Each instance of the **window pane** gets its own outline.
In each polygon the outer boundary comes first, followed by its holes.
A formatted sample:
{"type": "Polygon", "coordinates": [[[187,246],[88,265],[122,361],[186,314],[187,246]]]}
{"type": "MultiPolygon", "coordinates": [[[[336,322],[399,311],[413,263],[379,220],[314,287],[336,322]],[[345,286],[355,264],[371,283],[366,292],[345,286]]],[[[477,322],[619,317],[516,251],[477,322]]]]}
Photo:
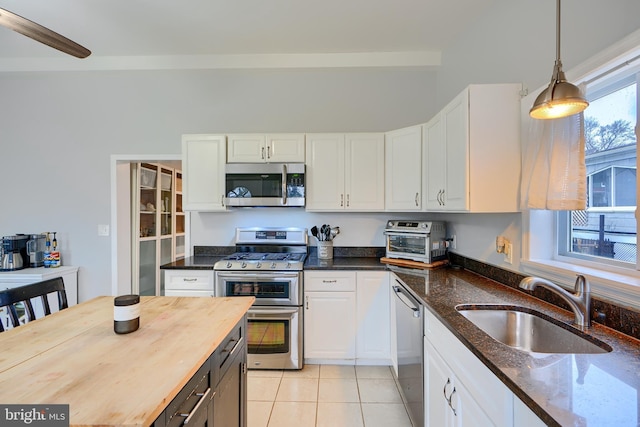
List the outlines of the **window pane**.
{"type": "Polygon", "coordinates": [[[637,224],[635,216],[637,177],[637,157],[635,128],[637,104],[636,82],[622,87],[613,82],[614,90],[607,92],[600,91],[601,96],[597,99],[590,99],[590,105],[585,112],[585,134],[588,199],[586,211],[575,211],[564,217],[568,226],[566,242],[559,241],[559,254],[583,258],[597,257],[635,264],[637,255],[637,224]]]}
{"type": "Polygon", "coordinates": [[[615,206],[636,206],[636,186],[637,178],[635,169],[625,168],[615,168],[615,206]]]}

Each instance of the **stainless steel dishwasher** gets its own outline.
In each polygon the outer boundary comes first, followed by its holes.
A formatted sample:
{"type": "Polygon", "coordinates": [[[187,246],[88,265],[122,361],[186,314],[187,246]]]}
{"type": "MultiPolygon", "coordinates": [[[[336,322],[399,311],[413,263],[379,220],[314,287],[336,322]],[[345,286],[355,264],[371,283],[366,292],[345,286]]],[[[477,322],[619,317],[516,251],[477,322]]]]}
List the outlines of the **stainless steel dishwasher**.
{"type": "Polygon", "coordinates": [[[392,287],[393,291],[396,317],[397,356],[398,370],[397,377],[404,403],[414,427],[424,426],[424,399],[423,376],[423,352],[424,322],[423,318],[424,308],[420,302],[416,300],[401,281],[395,279],[395,283],[392,287]]]}

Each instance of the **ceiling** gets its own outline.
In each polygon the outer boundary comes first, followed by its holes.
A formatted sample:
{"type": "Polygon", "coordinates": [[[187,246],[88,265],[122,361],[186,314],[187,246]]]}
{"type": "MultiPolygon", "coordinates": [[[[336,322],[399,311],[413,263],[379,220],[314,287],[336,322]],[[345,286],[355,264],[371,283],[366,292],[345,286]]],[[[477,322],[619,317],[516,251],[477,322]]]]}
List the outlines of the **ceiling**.
{"type": "MultiPolygon", "coordinates": [[[[93,61],[102,57],[130,57],[192,55],[338,54],[407,52],[440,53],[478,16],[489,9],[495,0],[191,0],[0,0],[1,7],[45,26],[79,43],[92,51],[90,58],[75,61],[93,61]]],[[[67,56],[10,30],[0,27],[0,60],[45,59],[67,56]]]]}

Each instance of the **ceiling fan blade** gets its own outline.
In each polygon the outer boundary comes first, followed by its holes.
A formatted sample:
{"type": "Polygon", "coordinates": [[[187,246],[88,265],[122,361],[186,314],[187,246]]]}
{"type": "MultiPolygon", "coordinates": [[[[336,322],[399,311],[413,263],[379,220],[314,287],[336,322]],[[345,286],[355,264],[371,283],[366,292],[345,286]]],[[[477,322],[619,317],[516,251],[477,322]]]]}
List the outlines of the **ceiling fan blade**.
{"type": "Polygon", "coordinates": [[[0,25],[4,26],[44,44],[68,54],[80,58],[85,58],[91,54],[91,51],[67,38],[43,26],[4,9],[0,8],[0,25]]]}

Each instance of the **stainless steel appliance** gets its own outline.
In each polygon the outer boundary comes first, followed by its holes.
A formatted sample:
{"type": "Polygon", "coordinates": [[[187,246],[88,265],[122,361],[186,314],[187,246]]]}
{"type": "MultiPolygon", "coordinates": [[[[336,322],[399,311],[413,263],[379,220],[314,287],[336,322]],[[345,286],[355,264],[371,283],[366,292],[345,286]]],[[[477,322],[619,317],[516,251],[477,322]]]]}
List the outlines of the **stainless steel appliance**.
{"type": "Polygon", "coordinates": [[[429,264],[439,260],[446,259],[446,226],[444,222],[440,221],[418,221],[396,220],[388,220],[384,233],[386,237],[386,257],[391,258],[412,260],[429,264]]]}
{"type": "Polygon", "coordinates": [[[396,358],[397,362],[397,378],[405,405],[409,414],[413,426],[424,426],[424,395],[423,382],[424,366],[423,357],[424,321],[423,316],[424,308],[405,286],[402,282],[396,279],[396,283],[392,285],[394,298],[397,344],[396,358]]]}
{"type": "Polygon", "coordinates": [[[236,228],[236,253],[226,257],[214,265],[215,296],[254,296],[256,301],[248,313],[247,341],[248,355],[248,367],[254,369],[303,369],[303,265],[307,255],[307,245],[308,241],[307,228],[236,228]]]}
{"type": "Polygon", "coordinates": [[[29,239],[29,235],[20,234],[2,237],[2,242],[0,254],[0,271],[11,271],[23,269],[29,266],[29,258],[27,252],[27,242],[29,239]]]}
{"type": "Polygon", "coordinates": [[[274,206],[288,206],[301,207],[305,205],[305,165],[301,163],[291,163],[287,164],[279,163],[240,163],[236,164],[227,164],[225,168],[225,196],[224,201],[226,206],[251,207],[274,206]]]}

